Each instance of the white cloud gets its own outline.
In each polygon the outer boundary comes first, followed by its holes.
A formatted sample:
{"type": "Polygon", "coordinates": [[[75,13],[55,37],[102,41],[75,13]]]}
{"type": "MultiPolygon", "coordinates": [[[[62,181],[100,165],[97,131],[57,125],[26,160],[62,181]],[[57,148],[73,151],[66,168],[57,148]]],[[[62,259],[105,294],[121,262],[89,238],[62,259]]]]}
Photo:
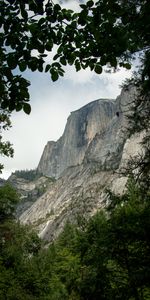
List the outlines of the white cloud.
{"type": "MultiPolygon", "coordinates": [[[[66,122],[70,112],[79,108],[91,101],[100,98],[115,98],[120,92],[119,86],[125,78],[131,76],[131,72],[123,69],[116,73],[110,75],[105,73],[98,76],[96,73],[90,71],[90,69],[83,70],[76,72],[74,67],[70,67],[68,66],[64,77],[53,83],[52,82],[49,74],[43,74],[35,72],[33,74],[26,72],[25,73],[31,82],[31,86],[30,90],[32,110],[30,117],[21,112],[12,114],[12,129],[4,134],[5,140],[9,140],[14,146],[15,154],[13,159],[9,158],[2,158],[1,161],[5,166],[2,176],[6,178],[10,175],[11,172],[17,169],[27,169],[36,168],[40,159],[43,150],[48,140],[57,140],[63,133],[66,122]]],[[[65,2],[61,5],[76,11],[79,11],[79,1],[70,0],[65,2]]],[[[56,51],[57,47],[55,47],[52,53],[46,59],[48,62],[56,51]]],[[[59,0],[54,0],[55,4],[59,0]]],[[[36,50],[33,54],[36,55],[36,50]]]]}
{"type": "Polygon", "coordinates": [[[54,0],[54,3],[58,3],[61,4],[61,7],[65,7],[67,9],[71,9],[76,12],[78,12],[80,10],[80,6],[79,5],[81,1],[75,0],[54,0]]]}
{"type": "MultiPolygon", "coordinates": [[[[14,113],[12,116],[12,129],[4,133],[5,140],[9,140],[14,146],[15,154],[13,159],[9,158],[2,158],[0,162],[4,164],[5,168],[2,175],[6,178],[10,175],[11,172],[17,169],[27,169],[36,168],[44,148],[48,140],[57,140],[62,135],[70,112],[75,110],[92,101],[101,98],[116,98],[120,91],[120,85],[124,79],[131,76],[131,71],[127,71],[123,68],[118,72],[112,74],[104,73],[97,75],[94,71],[92,72],[88,69],[76,72],[74,67],[68,66],[64,77],[53,83],[52,82],[49,74],[42,74],[37,72],[31,73],[25,72],[25,76],[31,81],[31,86],[30,90],[32,111],[30,116],[25,115],[23,112],[14,113]]],[[[79,0],[62,1],[62,6],[77,11],[80,9],[79,4],[79,0]]],[[[53,50],[46,59],[47,64],[48,63],[57,49],[56,45],[53,50]]],[[[61,2],[58,0],[52,0],[56,3],[61,2]]],[[[33,51],[35,56],[37,51],[33,51]]]]}
{"type": "Polygon", "coordinates": [[[66,71],[65,78],[66,79],[70,80],[75,84],[81,84],[88,83],[92,83],[93,73],[94,72],[91,72],[90,68],[88,68],[85,70],[83,70],[83,69],[77,72],[76,71],[74,66],[67,66],[65,70],[66,71]]]}
{"type": "Polygon", "coordinates": [[[63,133],[66,122],[70,112],[79,108],[91,101],[100,98],[115,98],[120,92],[119,86],[123,80],[131,75],[131,72],[123,70],[112,75],[104,73],[98,76],[95,73],[88,70],[82,71],[76,73],[73,67],[68,67],[65,77],[52,84],[49,74],[43,74],[39,73],[27,74],[31,81],[31,90],[30,88],[32,111],[30,117],[21,112],[12,114],[12,124],[13,126],[11,130],[4,133],[5,140],[10,140],[14,146],[15,154],[13,159],[1,159],[2,163],[6,165],[2,176],[7,177],[13,171],[17,169],[27,169],[36,168],[40,159],[43,150],[48,140],[57,140],[63,133]]]}
{"type": "Polygon", "coordinates": [[[71,81],[75,84],[83,84],[87,83],[94,84],[95,82],[96,81],[103,82],[104,86],[105,84],[106,89],[113,84],[115,87],[115,92],[116,90],[116,86],[118,86],[118,92],[120,91],[119,87],[124,79],[127,78],[131,77],[132,71],[127,71],[126,69],[122,68],[118,71],[110,74],[110,73],[103,72],[101,75],[97,75],[94,71],[91,72],[90,68],[88,68],[85,70],[83,70],[83,69],[77,72],[76,73],[75,67],[71,67],[67,66],[66,70],[65,79],[67,79],[71,81]]]}

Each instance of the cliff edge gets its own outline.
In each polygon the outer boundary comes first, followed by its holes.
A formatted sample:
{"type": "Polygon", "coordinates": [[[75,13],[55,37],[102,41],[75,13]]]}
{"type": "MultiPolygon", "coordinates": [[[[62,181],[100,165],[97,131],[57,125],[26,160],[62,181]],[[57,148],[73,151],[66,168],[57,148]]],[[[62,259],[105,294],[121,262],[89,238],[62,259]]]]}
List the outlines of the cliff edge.
{"type": "Polygon", "coordinates": [[[107,196],[105,190],[108,188],[120,194],[124,191],[127,178],[121,175],[120,168],[125,167],[128,160],[141,151],[141,146],[142,134],[136,135],[128,139],[128,119],[126,116],[130,111],[130,104],[133,102],[136,91],[133,87],[128,91],[123,90],[116,100],[101,99],[92,102],[71,114],[68,119],[64,133],[60,139],[56,142],[48,142],[45,148],[38,167],[38,171],[48,176],[57,178],[43,195],[36,200],[36,202],[21,214],[20,221],[25,224],[31,224],[38,232],[41,237],[49,242],[56,238],[67,221],[76,222],[77,218],[88,218],[93,215],[96,211],[106,206],[107,196]]]}
{"type": "Polygon", "coordinates": [[[96,100],[73,112],[69,117],[63,134],[57,142],[51,141],[48,142],[44,150],[38,166],[38,172],[50,177],[59,178],[61,175],[68,167],[80,165],[84,162],[92,161],[101,165],[102,169],[117,169],[126,137],[126,133],[122,131],[123,126],[125,129],[125,116],[124,112],[125,108],[132,100],[135,91],[133,88],[130,93],[123,91],[119,97],[115,100],[109,99],[102,99],[96,100]]]}

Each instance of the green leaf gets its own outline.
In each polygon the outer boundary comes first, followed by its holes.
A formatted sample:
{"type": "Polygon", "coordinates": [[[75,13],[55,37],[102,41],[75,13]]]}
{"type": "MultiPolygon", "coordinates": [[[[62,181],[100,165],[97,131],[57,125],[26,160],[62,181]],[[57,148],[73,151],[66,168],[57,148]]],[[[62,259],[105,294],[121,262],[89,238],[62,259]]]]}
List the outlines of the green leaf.
{"type": "Polygon", "coordinates": [[[21,10],[21,14],[22,18],[27,19],[28,19],[28,14],[26,10],[22,7],[21,10]]]}
{"type": "Polygon", "coordinates": [[[77,72],[81,70],[81,66],[79,62],[80,61],[75,61],[75,67],[77,72]]]}
{"type": "Polygon", "coordinates": [[[64,71],[59,70],[59,75],[63,77],[64,75],[64,71]]]}
{"type": "Polygon", "coordinates": [[[39,56],[40,58],[44,58],[47,57],[47,54],[40,54],[39,56]]]}
{"type": "Polygon", "coordinates": [[[111,66],[115,68],[117,67],[117,59],[115,57],[111,59],[110,62],[111,66]]]}
{"type": "Polygon", "coordinates": [[[81,4],[80,6],[82,9],[86,9],[87,8],[85,4],[81,4]]]}
{"type": "Polygon", "coordinates": [[[58,80],[59,76],[57,71],[53,69],[50,70],[52,81],[54,81],[54,82],[58,80]]]}
{"type": "Polygon", "coordinates": [[[8,65],[10,68],[11,69],[15,69],[17,66],[17,62],[14,56],[15,55],[10,55],[12,54],[8,55],[7,60],[8,65]]]}
{"type": "Polygon", "coordinates": [[[23,109],[25,113],[29,115],[31,111],[31,107],[29,103],[24,103],[23,105],[23,109]]]}
{"type": "Polygon", "coordinates": [[[74,62],[76,57],[74,54],[75,53],[71,53],[68,57],[68,63],[69,65],[73,65],[74,62]]]}
{"type": "Polygon", "coordinates": [[[57,55],[54,55],[53,60],[57,60],[59,58],[59,54],[55,54],[57,55]]]}
{"type": "Polygon", "coordinates": [[[56,67],[57,69],[61,68],[61,66],[59,62],[54,62],[52,65],[52,67],[56,67]]]}
{"type": "Polygon", "coordinates": [[[16,106],[16,110],[17,112],[21,110],[22,108],[22,104],[20,103],[19,102],[16,106]]]}
{"type": "Polygon", "coordinates": [[[39,43],[37,45],[37,49],[39,52],[40,53],[44,53],[45,49],[43,44],[39,43]]]}
{"type": "Polygon", "coordinates": [[[33,71],[33,72],[38,69],[38,59],[36,57],[32,57],[30,61],[28,63],[28,68],[32,69],[30,70],[33,71]]]}
{"type": "Polygon", "coordinates": [[[34,36],[39,30],[38,25],[34,23],[33,23],[29,25],[29,29],[32,35],[34,36]]]}
{"type": "Polygon", "coordinates": [[[51,51],[53,47],[53,42],[52,41],[48,41],[46,45],[45,44],[45,48],[47,51],[51,51]]]}
{"type": "Polygon", "coordinates": [[[54,6],[54,10],[58,11],[62,9],[61,8],[59,4],[55,4],[54,6]]]}
{"type": "Polygon", "coordinates": [[[88,11],[88,9],[81,11],[81,13],[79,15],[78,23],[83,26],[86,25],[87,21],[88,11]]]}
{"type": "Polygon", "coordinates": [[[22,99],[26,99],[26,102],[29,98],[29,94],[28,90],[24,87],[22,87],[20,93],[21,100],[22,99]]]}
{"type": "Polygon", "coordinates": [[[40,21],[39,19],[38,23],[40,27],[44,22],[45,24],[45,18],[40,18],[40,21]]]}
{"type": "Polygon", "coordinates": [[[63,57],[60,58],[60,62],[62,65],[66,65],[67,63],[65,58],[63,57]]]}
{"type": "Polygon", "coordinates": [[[94,70],[97,74],[101,74],[103,70],[101,65],[96,64],[95,68],[94,69],[94,70]]]}
{"type": "Polygon", "coordinates": [[[92,72],[94,69],[94,63],[90,63],[89,66],[92,72]]]}
{"type": "Polygon", "coordinates": [[[45,71],[46,72],[48,72],[50,68],[50,64],[48,64],[47,66],[46,64],[45,71]]]}
{"type": "Polygon", "coordinates": [[[58,80],[59,77],[57,72],[56,72],[52,74],[51,77],[54,82],[58,80]]]}
{"type": "Polygon", "coordinates": [[[95,3],[91,0],[86,3],[88,7],[92,7],[94,4],[95,3]]]}
{"type": "Polygon", "coordinates": [[[39,72],[43,72],[43,64],[39,64],[38,69],[39,72]]]}
{"type": "Polygon", "coordinates": [[[25,61],[21,61],[20,63],[19,61],[19,68],[21,72],[24,72],[26,70],[27,66],[25,61]]]}
{"type": "Polygon", "coordinates": [[[131,64],[127,63],[126,64],[125,62],[124,67],[129,70],[131,69],[131,64]]]}

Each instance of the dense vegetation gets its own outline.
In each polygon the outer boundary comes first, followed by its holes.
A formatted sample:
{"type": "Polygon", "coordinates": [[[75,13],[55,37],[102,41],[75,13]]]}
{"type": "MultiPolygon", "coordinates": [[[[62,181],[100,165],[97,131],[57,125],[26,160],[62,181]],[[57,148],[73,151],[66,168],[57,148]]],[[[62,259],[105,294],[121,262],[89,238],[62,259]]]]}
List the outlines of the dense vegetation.
{"type": "Polygon", "coordinates": [[[17,202],[17,196],[12,188],[8,186],[0,188],[1,199],[5,199],[6,206],[3,205],[4,202],[0,200],[0,209],[5,213],[0,226],[0,299],[14,300],[36,300],[78,300],[114,299],[141,300],[150,299],[150,241],[149,237],[150,227],[150,208],[149,204],[150,196],[148,192],[143,195],[143,191],[138,188],[134,182],[130,180],[128,186],[126,194],[122,197],[109,194],[110,201],[106,212],[103,211],[99,212],[87,222],[80,223],[80,226],[67,224],[58,239],[52,244],[45,248],[39,238],[27,227],[21,225],[13,219],[13,215],[10,215],[10,201],[14,202],[15,198],[17,202]]]}
{"type": "MultiPolygon", "coordinates": [[[[142,57],[137,73],[133,77],[130,83],[136,85],[139,91],[138,97],[134,99],[131,123],[131,133],[145,130],[146,134],[144,140],[145,154],[133,162],[133,167],[137,170],[133,179],[129,181],[126,195],[118,196],[109,193],[109,205],[106,212],[102,211],[97,213],[90,221],[81,223],[79,227],[68,223],[57,241],[46,247],[32,230],[19,224],[14,218],[14,213],[18,198],[16,192],[9,186],[0,187],[0,299],[13,300],[95,300],[103,299],[108,300],[146,300],[150,299],[150,241],[149,237],[150,227],[150,192],[149,188],[150,176],[150,149],[149,145],[150,107],[149,95],[150,77],[150,24],[149,20],[150,8],[150,0],[100,0],[95,3],[91,0],[81,5],[81,11],[78,13],[65,9],[52,1],[24,0],[1,0],[0,5],[0,80],[0,131],[10,128],[9,115],[10,111],[23,109],[26,113],[30,112],[28,87],[30,83],[20,74],[27,69],[49,72],[53,81],[64,75],[64,69],[67,64],[74,64],[77,71],[89,67],[99,75],[104,68],[116,70],[121,66],[129,68],[136,53],[141,53],[142,57]],[[53,50],[55,45],[56,49],[52,62],[46,63],[47,53],[53,50]],[[37,56],[35,56],[33,49],[37,51],[37,56]]],[[[2,142],[2,136],[0,136],[0,154],[10,156],[14,154],[10,144],[2,142]]]]}
{"type": "Polygon", "coordinates": [[[13,173],[12,174],[16,175],[16,176],[24,179],[29,181],[33,181],[41,177],[43,174],[39,172],[35,169],[31,169],[29,170],[17,170],[13,173]]]}
{"type": "Polygon", "coordinates": [[[32,71],[49,72],[53,81],[64,75],[64,68],[66,64],[75,65],[77,72],[82,68],[85,69],[89,67],[98,74],[102,73],[105,66],[110,70],[115,69],[122,66],[129,69],[136,52],[143,51],[144,58],[142,74],[146,85],[149,74],[149,65],[150,27],[149,20],[150,4],[148,0],[131,0],[133,1],[116,0],[82,1],[86,3],[80,5],[80,12],[78,13],[68,9],[63,8],[58,4],[53,3],[53,1],[35,0],[10,0],[12,1],[2,0],[0,4],[0,29],[1,27],[0,42],[1,48],[0,53],[1,69],[0,67],[1,85],[1,95],[0,104],[2,109],[9,108],[9,110],[19,110],[23,109],[26,113],[30,113],[31,108],[28,102],[30,97],[28,90],[29,81],[22,77],[21,73],[28,69],[32,71]],[[51,60],[48,56],[48,53],[53,51],[51,60]],[[17,74],[13,72],[17,68],[17,74]]]}

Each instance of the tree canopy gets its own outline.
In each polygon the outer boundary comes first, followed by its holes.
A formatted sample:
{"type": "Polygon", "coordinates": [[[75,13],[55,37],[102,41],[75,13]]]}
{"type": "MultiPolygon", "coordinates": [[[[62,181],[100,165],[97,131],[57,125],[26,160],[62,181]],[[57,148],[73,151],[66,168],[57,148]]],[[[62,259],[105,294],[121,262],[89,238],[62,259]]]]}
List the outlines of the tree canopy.
{"type": "MultiPolygon", "coordinates": [[[[100,211],[87,222],[83,224],[74,224],[67,223],[63,231],[57,239],[51,244],[45,247],[35,233],[31,231],[31,228],[23,226],[14,220],[6,213],[4,222],[0,226],[0,299],[32,300],[97,300],[101,299],[110,300],[120,299],[131,300],[148,300],[150,296],[150,246],[149,242],[150,220],[149,216],[150,210],[149,202],[150,196],[148,192],[143,193],[142,189],[138,187],[132,179],[128,183],[127,191],[123,196],[109,195],[109,205],[107,211],[100,211]]],[[[6,188],[0,188],[1,197],[6,197],[6,188]]],[[[9,203],[12,199],[12,192],[9,187],[8,193],[9,197],[9,203]]],[[[4,210],[9,212],[9,205],[4,210]]]]}
{"type": "MultiPolygon", "coordinates": [[[[31,0],[2,0],[0,4],[0,26],[1,30],[0,35],[0,43],[1,47],[0,54],[0,77],[1,81],[0,88],[0,99],[1,108],[18,111],[22,109],[27,113],[30,113],[29,96],[28,88],[30,84],[27,79],[22,76],[22,72],[28,69],[32,71],[49,72],[53,81],[64,75],[64,66],[74,64],[77,70],[89,68],[99,74],[101,74],[105,66],[109,69],[116,69],[122,66],[128,69],[131,67],[132,58],[138,51],[142,51],[144,56],[148,58],[150,42],[150,28],[149,19],[150,5],[149,1],[138,0],[113,0],[85,1],[85,3],[80,5],[80,11],[77,13],[69,9],[64,8],[50,0],[45,1],[31,0]],[[53,55],[51,50],[55,50],[53,55]],[[51,53],[50,57],[47,55],[51,53]]],[[[143,75],[145,80],[149,80],[149,63],[144,66],[143,75]]]]}
{"type": "MultiPolygon", "coordinates": [[[[14,217],[15,207],[18,200],[18,196],[14,189],[7,185],[0,188],[0,298],[9,300],[14,299],[36,300],[51,299],[81,300],[112,299],[141,300],[150,298],[150,272],[149,268],[150,262],[149,236],[150,226],[149,186],[150,154],[149,146],[150,104],[149,98],[150,76],[150,4],[149,0],[113,0],[85,1],[80,6],[80,11],[76,12],[61,7],[61,4],[56,4],[51,0],[1,0],[0,6],[0,131],[10,128],[9,114],[14,110],[18,111],[22,109],[29,115],[31,108],[29,102],[30,98],[28,89],[30,84],[21,74],[26,70],[45,72],[49,72],[53,81],[64,75],[66,64],[75,65],[76,70],[89,68],[99,74],[106,69],[107,71],[116,70],[120,67],[130,68],[134,57],[140,52],[142,58],[137,73],[127,85],[131,83],[136,85],[139,90],[138,97],[133,104],[133,112],[131,122],[131,132],[143,130],[147,133],[144,140],[145,146],[144,160],[136,161],[140,167],[140,186],[133,179],[129,181],[126,193],[122,197],[109,193],[109,205],[106,212],[99,212],[83,226],[67,224],[63,232],[53,244],[46,248],[41,249],[41,242],[37,235],[27,228],[19,224],[14,217]]],[[[2,142],[0,135],[0,154],[9,155],[14,154],[10,144],[2,142]]]]}
{"type": "MultiPolygon", "coordinates": [[[[150,114],[149,94],[150,78],[150,24],[149,20],[150,4],[149,0],[115,0],[83,1],[78,12],[65,8],[61,5],[61,1],[54,2],[51,0],[2,0],[0,3],[0,113],[2,121],[8,128],[9,113],[15,110],[19,111],[23,109],[25,113],[29,114],[31,110],[29,90],[30,82],[22,75],[26,70],[44,72],[49,72],[51,77],[52,81],[56,81],[60,76],[64,76],[66,65],[74,65],[77,71],[88,68],[95,71],[97,74],[101,74],[104,70],[109,72],[116,71],[121,67],[130,69],[134,58],[136,57],[137,53],[141,55],[141,59],[137,73],[133,77],[131,81],[140,88],[140,96],[133,107],[133,116],[132,129],[135,131],[149,128],[150,124],[149,116],[150,114]]],[[[13,156],[13,150],[9,142],[3,142],[0,135],[0,148],[1,154],[8,156],[13,156]]]]}

